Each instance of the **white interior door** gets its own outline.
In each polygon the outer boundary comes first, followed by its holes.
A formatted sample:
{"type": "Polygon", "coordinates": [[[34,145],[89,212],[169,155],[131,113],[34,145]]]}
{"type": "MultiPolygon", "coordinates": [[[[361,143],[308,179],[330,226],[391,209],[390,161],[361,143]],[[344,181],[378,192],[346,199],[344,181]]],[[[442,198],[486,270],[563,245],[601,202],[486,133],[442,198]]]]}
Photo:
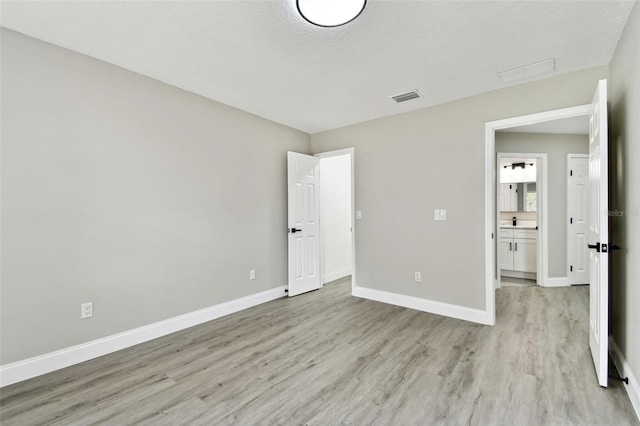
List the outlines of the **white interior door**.
{"type": "Polygon", "coordinates": [[[588,185],[589,179],[589,160],[588,155],[576,154],[568,154],[568,168],[569,172],[567,193],[568,233],[567,244],[569,269],[568,274],[570,284],[585,284],[589,282],[589,254],[587,246],[588,221],[587,216],[588,185]]]}
{"type": "Polygon", "coordinates": [[[319,199],[319,158],[294,152],[288,152],[288,296],[293,296],[313,290],[318,289],[322,286],[320,276],[319,199]]]}
{"type": "Polygon", "coordinates": [[[589,203],[588,226],[590,281],[590,318],[589,343],[599,384],[603,387],[607,387],[608,371],[608,238],[608,148],[607,99],[606,80],[600,80],[593,99],[590,118],[589,157],[589,203]]]}

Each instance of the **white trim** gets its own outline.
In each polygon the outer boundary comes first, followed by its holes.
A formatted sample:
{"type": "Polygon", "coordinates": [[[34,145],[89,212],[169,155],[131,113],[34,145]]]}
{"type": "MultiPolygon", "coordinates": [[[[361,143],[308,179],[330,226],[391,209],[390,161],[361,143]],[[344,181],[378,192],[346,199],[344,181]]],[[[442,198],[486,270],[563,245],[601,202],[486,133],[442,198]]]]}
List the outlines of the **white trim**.
{"type": "Polygon", "coordinates": [[[0,367],[0,388],[9,385],[92,359],[151,340],[200,324],[285,296],[286,285],[275,288],[192,312],[88,342],[46,354],[5,365],[0,367]]]}
{"type": "Polygon", "coordinates": [[[535,273],[519,271],[501,269],[500,272],[500,276],[503,277],[519,278],[526,279],[535,280],[537,285],[538,283],[538,275],[535,273]]]}
{"type": "MultiPolygon", "coordinates": [[[[314,154],[314,156],[321,158],[325,158],[345,155],[349,155],[351,160],[351,227],[352,231],[351,240],[352,251],[351,262],[351,274],[352,296],[356,287],[356,230],[355,205],[355,149],[354,147],[314,154]]],[[[322,242],[322,235],[321,237],[321,244],[322,242]]]]}
{"type": "Polygon", "coordinates": [[[380,302],[445,316],[486,325],[493,325],[491,322],[492,318],[487,311],[480,310],[416,297],[373,289],[362,287],[355,287],[353,291],[353,296],[359,297],[380,302]]]}
{"type": "Polygon", "coordinates": [[[589,115],[592,107],[590,103],[582,105],[554,110],[513,117],[489,122],[485,123],[490,126],[494,131],[534,124],[561,119],[589,115]]]}
{"type": "Polygon", "coordinates": [[[495,223],[497,216],[495,209],[497,204],[495,191],[496,185],[495,132],[495,127],[490,123],[486,123],[485,126],[485,251],[485,304],[486,312],[489,317],[489,325],[495,325],[495,280],[500,286],[499,272],[496,253],[496,242],[498,237],[497,230],[499,223],[495,223]]]}
{"type": "Polygon", "coordinates": [[[612,336],[609,339],[609,349],[610,355],[621,377],[628,377],[629,384],[623,384],[638,418],[640,421],[640,385],[621,351],[612,336]]]}
{"type": "Polygon", "coordinates": [[[485,298],[486,314],[490,324],[495,324],[495,282],[497,278],[496,249],[495,240],[497,236],[497,225],[495,221],[497,216],[495,212],[496,203],[496,176],[495,133],[498,130],[566,118],[589,115],[591,108],[591,104],[566,108],[499,120],[485,123],[485,298]]]}
{"type": "Polygon", "coordinates": [[[323,284],[325,284],[336,280],[350,275],[351,271],[349,267],[348,267],[338,270],[330,272],[324,272],[323,277],[323,284]]]}
{"type": "Polygon", "coordinates": [[[569,279],[568,277],[546,277],[546,278],[543,284],[544,287],[568,287],[570,286],[569,279]]]}

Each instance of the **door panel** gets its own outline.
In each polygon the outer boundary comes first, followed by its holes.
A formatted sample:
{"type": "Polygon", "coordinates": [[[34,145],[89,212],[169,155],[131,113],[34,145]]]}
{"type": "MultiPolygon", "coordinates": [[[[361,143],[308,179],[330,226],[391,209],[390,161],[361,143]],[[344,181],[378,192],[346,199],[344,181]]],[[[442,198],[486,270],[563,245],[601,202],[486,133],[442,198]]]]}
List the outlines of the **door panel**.
{"type": "Polygon", "coordinates": [[[288,296],[294,296],[309,291],[321,288],[320,272],[319,229],[319,193],[318,189],[319,175],[319,159],[311,156],[292,152],[288,152],[288,234],[289,269],[288,296]]]}
{"type": "Polygon", "coordinates": [[[589,255],[590,279],[590,304],[589,343],[598,381],[601,386],[606,387],[608,376],[608,203],[608,146],[607,101],[606,80],[600,80],[593,99],[590,118],[589,157],[589,195],[588,238],[590,246],[589,255]]]}
{"type": "Polygon", "coordinates": [[[587,214],[588,210],[588,196],[589,162],[588,156],[580,155],[569,155],[568,165],[570,172],[568,179],[567,207],[568,215],[568,262],[569,268],[568,275],[570,284],[584,284],[589,282],[589,264],[588,260],[589,256],[587,244],[588,222],[587,214]]]}

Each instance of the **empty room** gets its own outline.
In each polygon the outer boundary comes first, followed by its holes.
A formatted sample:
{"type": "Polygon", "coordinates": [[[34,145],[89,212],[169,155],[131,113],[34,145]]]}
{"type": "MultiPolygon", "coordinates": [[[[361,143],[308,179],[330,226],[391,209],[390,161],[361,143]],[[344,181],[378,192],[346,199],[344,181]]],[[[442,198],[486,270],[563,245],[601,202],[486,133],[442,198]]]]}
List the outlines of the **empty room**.
{"type": "Polygon", "coordinates": [[[640,425],[640,166],[640,2],[636,0],[554,1],[364,0],[0,1],[0,425],[214,425],[218,424],[259,425],[640,425]]]}

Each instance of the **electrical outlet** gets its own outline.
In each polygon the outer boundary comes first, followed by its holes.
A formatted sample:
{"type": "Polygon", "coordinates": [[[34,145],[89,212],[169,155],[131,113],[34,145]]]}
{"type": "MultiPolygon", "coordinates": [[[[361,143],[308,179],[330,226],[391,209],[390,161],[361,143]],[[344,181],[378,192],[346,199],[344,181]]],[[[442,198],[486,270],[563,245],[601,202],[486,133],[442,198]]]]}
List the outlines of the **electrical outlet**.
{"type": "Polygon", "coordinates": [[[248,279],[252,280],[255,280],[256,278],[256,272],[253,268],[251,271],[250,269],[250,275],[249,273],[250,278],[248,279]]]}
{"type": "Polygon", "coordinates": [[[421,272],[415,272],[414,275],[414,281],[417,282],[422,282],[421,276],[421,272]]]}
{"type": "Polygon", "coordinates": [[[92,302],[87,302],[89,303],[85,303],[81,304],[81,319],[84,319],[89,318],[93,316],[93,307],[92,302]]]}
{"type": "Polygon", "coordinates": [[[434,220],[437,221],[446,221],[447,219],[447,213],[446,209],[438,209],[434,210],[434,220]]]}

